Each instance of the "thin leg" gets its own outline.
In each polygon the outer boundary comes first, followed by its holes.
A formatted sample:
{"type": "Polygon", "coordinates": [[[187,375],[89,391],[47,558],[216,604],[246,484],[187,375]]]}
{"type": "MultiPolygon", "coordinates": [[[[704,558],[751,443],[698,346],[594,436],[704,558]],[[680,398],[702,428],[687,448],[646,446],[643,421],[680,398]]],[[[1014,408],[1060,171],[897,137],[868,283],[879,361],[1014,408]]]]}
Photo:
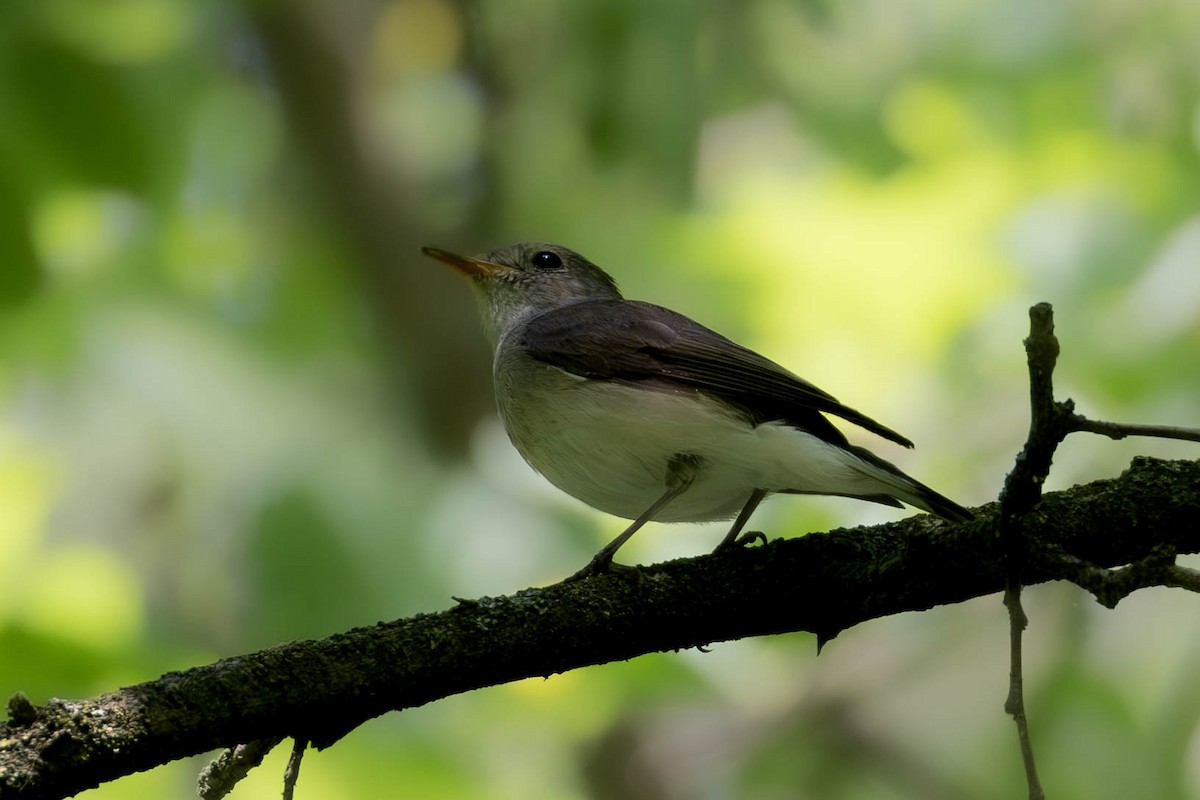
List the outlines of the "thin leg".
{"type": "MultiPolygon", "coordinates": [[[[757,507],[766,496],[768,491],[761,489],[755,489],[751,494],[747,502],[738,515],[727,534],[717,546],[713,552],[722,551],[738,543],[738,536],[757,507]]],[[[761,538],[763,534],[752,534],[747,537],[761,538]]]]}
{"type": "Polygon", "coordinates": [[[689,488],[693,481],[701,463],[698,457],[685,454],[678,454],[668,463],[667,483],[668,487],[664,494],[636,519],[619,535],[597,553],[584,568],[567,578],[565,582],[577,581],[592,575],[609,571],[615,554],[626,541],[670,502],[689,488]]]}

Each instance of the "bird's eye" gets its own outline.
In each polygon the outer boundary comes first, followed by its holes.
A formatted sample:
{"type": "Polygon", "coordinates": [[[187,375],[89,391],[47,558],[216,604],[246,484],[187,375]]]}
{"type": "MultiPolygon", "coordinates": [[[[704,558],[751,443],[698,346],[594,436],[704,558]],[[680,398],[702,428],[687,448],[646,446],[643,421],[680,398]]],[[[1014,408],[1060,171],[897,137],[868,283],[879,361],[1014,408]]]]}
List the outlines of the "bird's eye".
{"type": "Polygon", "coordinates": [[[555,269],[562,267],[562,261],[559,255],[551,251],[539,251],[533,255],[531,260],[532,264],[540,269],[548,270],[555,269]]]}

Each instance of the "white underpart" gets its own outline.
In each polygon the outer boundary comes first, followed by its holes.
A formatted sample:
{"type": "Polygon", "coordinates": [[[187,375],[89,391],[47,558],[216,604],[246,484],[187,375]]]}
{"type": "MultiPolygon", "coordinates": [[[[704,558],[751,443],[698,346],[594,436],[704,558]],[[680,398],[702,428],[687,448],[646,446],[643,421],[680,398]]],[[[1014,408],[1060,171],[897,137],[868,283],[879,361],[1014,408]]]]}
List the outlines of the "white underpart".
{"type": "Polygon", "coordinates": [[[669,462],[680,453],[699,457],[702,463],[692,485],[655,517],[661,522],[705,521],[731,518],[744,506],[754,489],[859,496],[888,494],[909,502],[915,495],[903,477],[890,473],[812,435],[778,422],[753,426],[723,403],[697,392],[679,392],[611,381],[587,380],[523,357],[497,366],[496,387],[502,417],[511,440],[529,464],[562,490],[604,512],[631,519],[640,515],[665,492],[669,462]]]}

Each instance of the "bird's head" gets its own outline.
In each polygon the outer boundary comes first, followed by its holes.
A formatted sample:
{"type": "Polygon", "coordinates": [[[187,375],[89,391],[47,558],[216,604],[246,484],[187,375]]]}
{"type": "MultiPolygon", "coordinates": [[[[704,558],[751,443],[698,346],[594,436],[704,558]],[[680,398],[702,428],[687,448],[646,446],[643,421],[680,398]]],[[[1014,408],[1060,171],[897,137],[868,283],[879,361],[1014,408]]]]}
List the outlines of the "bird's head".
{"type": "Polygon", "coordinates": [[[463,256],[433,247],[423,247],[422,252],[452,267],[471,280],[479,293],[487,331],[494,345],[503,332],[519,321],[574,302],[593,299],[619,299],[621,295],[613,279],[601,269],[576,252],[558,245],[533,242],[524,242],[504,246],[478,256],[463,256]]]}

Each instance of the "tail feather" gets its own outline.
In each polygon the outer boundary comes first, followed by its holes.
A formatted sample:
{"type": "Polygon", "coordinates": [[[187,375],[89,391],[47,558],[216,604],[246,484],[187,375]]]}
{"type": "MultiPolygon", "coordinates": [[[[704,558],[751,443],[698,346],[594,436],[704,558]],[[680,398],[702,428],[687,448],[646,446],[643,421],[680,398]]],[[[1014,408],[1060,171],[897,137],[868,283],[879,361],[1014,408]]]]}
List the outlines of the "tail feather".
{"type": "MultiPolygon", "coordinates": [[[[872,468],[872,474],[893,490],[888,495],[954,523],[966,522],[974,518],[973,512],[907,475],[896,466],[861,447],[852,447],[848,450],[872,468]]],[[[865,499],[880,502],[876,497],[862,497],[865,499]]]]}
{"type": "Polygon", "coordinates": [[[912,480],[914,494],[911,498],[903,498],[912,505],[934,514],[952,523],[961,523],[974,519],[973,512],[919,482],[912,480]]]}

